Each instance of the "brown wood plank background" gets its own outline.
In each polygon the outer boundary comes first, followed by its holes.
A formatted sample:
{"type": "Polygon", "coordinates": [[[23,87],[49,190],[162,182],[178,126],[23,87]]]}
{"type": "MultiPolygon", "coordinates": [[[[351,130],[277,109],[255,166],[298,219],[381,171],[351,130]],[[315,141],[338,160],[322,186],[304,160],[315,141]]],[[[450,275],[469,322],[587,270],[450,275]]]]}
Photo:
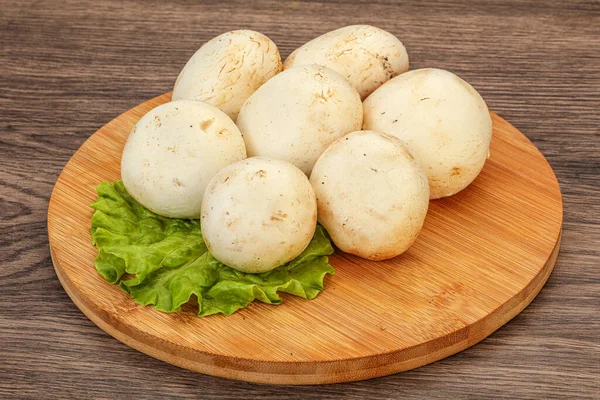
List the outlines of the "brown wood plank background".
{"type": "Polygon", "coordinates": [[[600,1],[466,1],[396,2],[383,0],[263,2],[66,1],[1,1],[0,13],[0,398],[257,398],[465,398],[600,398],[600,1]],[[295,47],[323,32],[354,23],[373,24],[397,34],[408,48],[412,68],[431,66],[452,70],[478,88],[491,108],[526,134],[550,160],[563,190],[565,219],[562,250],[556,268],[542,292],[522,314],[478,345],[445,360],[409,372],[362,382],[314,387],[263,386],[203,376],[159,362],[116,341],[87,320],[68,298],[54,274],[47,245],[46,216],[48,200],[55,180],[70,156],[95,129],[138,103],[170,90],[182,65],[204,41],[225,31],[243,28],[258,30],[273,38],[285,58],[295,47]]]}

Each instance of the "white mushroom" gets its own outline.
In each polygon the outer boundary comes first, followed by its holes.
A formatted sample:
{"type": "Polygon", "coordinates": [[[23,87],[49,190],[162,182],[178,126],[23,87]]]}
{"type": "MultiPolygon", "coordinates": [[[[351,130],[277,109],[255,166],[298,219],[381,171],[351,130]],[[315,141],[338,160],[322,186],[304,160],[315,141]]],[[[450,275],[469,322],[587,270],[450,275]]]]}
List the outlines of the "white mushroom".
{"type": "Polygon", "coordinates": [[[421,229],[427,212],[429,200],[429,189],[426,176],[421,166],[413,157],[405,145],[395,137],[372,131],[358,131],[349,134],[333,143],[322,155],[314,166],[310,179],[317,197],[319,222],[326,228],[336,246],[343,251],[371,260],[382,260],[394,257],[402,253],[413,243],[421,229]]]}
{"type": "Polygon", "coordinates": [[[233,164],[225,168],[214,177],[207,188],[202,204],[201,228],[204,239],[210,252],[221,262],[243,272],[256,273],[269,271],[297,257],[308,245],[315,231],[317,214],[315,194],[306,176],[293,165],[284,161],[259,157],[254,157],[233,164]]]}
{"type": "Polygon", "coordinates": [[[344,27],[324,34],[308,42],[291,53],[284,63],[284,69],[302,65],[317,64],[325,66],[334,70],[350,81],[363,99],[385,82],[397,75],[407,71],[409,66],[409,59],[405,48],[399,39],[387,31],[368,25],[354,25],[344,27]]]}
{"type": "Polygon", "coordinates": [[[215,107],[199,101],[180,100],[164,104],[153,109],[141,118],[130,133],[123,151],[121,163],[121,173],[123,182],[129,194],[140,203],[157,214],[168,217],[185,218],[198,218],[200,214],[200,207],[204,191],[208,183],[219,170],[232,163],[244,159],[246,155],[243,139],[237,127],[226,114],[215,107]]]}
{"type": "Polygon", "coordinates": [[[479,174],[489,154],[489,147],[492,135],[492,122],[486,103],[475,89],[466,82],[450,72],[437,69],[420,69],[403,74],[389,81],[374,92],[364,101],[364,129],[372,129],[393,135],[404,141],[419,159],[427,174],[432,199],[442,198],[454,194],[468,186],[479,174]]]}
{"type": "Polygon", "coordinates": [[[358,93],[341,75],[325,67],[313,65],[289,69],[277,75],[262,86],[245,103],[238,117],[237,124],[244,138],[249,156],[266,156],[285,160],[295,165],[308,175],[315,162],[328,145],[338,138],[354,130],[360,129],[362,122],[362,105],[358,93]]]}
{"type": "Polygon", "coordinates": [[[282,67],[280,55],[277,46],[268,37],[258,32],[247,30],[237,30],[220,35],[204,44],[189,60],[179,75],[175,84],[173,92],[173,99],[187,99],[204,101],[219,108],[235,121],[241,107],[248,97],[270,78],[281,71],[282,67]]]}

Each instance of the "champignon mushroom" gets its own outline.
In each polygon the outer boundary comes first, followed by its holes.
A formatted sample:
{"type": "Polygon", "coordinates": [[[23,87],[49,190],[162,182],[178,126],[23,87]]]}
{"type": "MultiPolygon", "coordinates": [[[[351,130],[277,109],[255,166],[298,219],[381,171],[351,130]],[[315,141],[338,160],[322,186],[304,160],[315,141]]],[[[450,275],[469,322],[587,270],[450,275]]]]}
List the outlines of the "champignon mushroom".
{"type": "Polygon", "coordinates": [[[203,236],[209,250],[216,259],[229,266],[242,272],[257,273],[269,271],[297,257],[308,245],[315,231],[317,215],[317,210],[315,194],[305,174],[293,165],[285,161],[260,157],[253,157],[230,165],[218,173],[211,181],[206,190],[202,204],[201,227],[203,236]]]}
{"type": "Polygon", "coordinates": [[[336,246],[343,251],[371,260],[382,260],[394,257],[404,252],[415,240],[423,225],[429,202],[429,189],[426,176],[422,168],[404,144],[395,137],[372,131],[355,131],[331,144],[318,160],[313,169],[310,179],[317,197],[319,222],[326,228],[336,246]]]}
{"type": "Polygon", "coordinates": [[[466,82],[448,71],[428,68],[408,72],[389,81],[374,92],[364,101],[364,129],[371,129],[393,135],[404,141],[419,159],[428,177],[432,200],[452,195],[465,188],[477,177],[489,155],[489,147],[492,135],[492,122],[486,103],[475,89],[466,82]]]}
{"type": "Polygon", "coordinates": [[[151,110],[140,119],[131,132],[124,147],[121,163],[121,173],[123,182],[129,194],[141,204],[159,215],[178,218],[198,218],[204,190],[215,174],[224,167],[246,157],[244,142],[238,128],[227,115],[215,107],[199,101],[185,100],[178,100],[161,105],[151,110]]]}

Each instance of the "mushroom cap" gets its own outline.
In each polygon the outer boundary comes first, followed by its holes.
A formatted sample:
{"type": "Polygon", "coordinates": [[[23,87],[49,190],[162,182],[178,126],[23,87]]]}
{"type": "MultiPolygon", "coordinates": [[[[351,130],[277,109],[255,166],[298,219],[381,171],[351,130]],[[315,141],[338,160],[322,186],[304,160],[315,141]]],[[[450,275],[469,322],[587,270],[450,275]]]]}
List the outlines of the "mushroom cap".
{"type": "Polygon", "coordinates": [[[427,212],[429,200],[429,189],[426,176],[421,166],[408,149],[400,140],[392,136],[373,131],[355,131],[333,143],[323,154],[314,166],[310,179],[317,197],[319,222],[326,228],[336,246],[343,251],[371,260],[382,260],[394,257],[402,253],[413,243],[421,229],[427,212]]]}
{"type": "Polygon", "coordinates": [[[224,167],[246,157],[245,145],[237,127],[227,115],[215,107],[199,101],[185,100],[178,100],[161,105],[153,109],[141,118],[131,131],[124,148],[121,161],[121,176],[128,193],[141,204],[159,215],[176,218],[199,218],[202,199],[206,187],[215,174],[224,167]]]}
{"type": "Polygon", "coordinates": [[[317,216],[316,198],[312,187],[305,174],[293,165],[285,161],[260,157],[252,157],[230,165],[218,173],[211,181],[207,188],[202,204],[201,227],[203,236],[209,250],[216,259],[229,266],[242,272],[257,273],[269,271],[295,258],[307,247],[315,232],[317,216]]]}

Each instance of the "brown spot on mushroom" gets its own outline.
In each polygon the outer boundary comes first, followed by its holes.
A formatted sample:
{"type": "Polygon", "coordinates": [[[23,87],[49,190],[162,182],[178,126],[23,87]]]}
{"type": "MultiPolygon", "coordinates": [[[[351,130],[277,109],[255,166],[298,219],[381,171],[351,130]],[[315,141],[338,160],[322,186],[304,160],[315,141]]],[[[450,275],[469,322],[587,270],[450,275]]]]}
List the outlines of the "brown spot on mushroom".
{"type": "Polygon", "coordinates": [[[257,177],[262,178],[266,177],[267,174],[266,171],[262,170],[260,170],[256,172],[254,176],[259,176],[257,177]]]}
{"type": "Polygon", "coordinates": [[[205,131],[206,130],[214,123],[214,119],[209,119],[200,122],[200,128],[205,131]]]}
{"type": "Polygon", "coordinates": [[[459,176],[461,173],[461,169],[458,167],[453,167],[451,171],[451,176],[459,176]]]}
{"type": "Polygon", "coordinates": [[[272,221],[283,221],[288,215],[280,210],[281,211],[279,211],[271,216],[270,219],[272,221]]]}
{"type": "Polygon", "coordinates": [[[174,178],[172,182],[174,186],[179,187],[183,187],[184,185],[176,178],[174,178]]]}
{"type": "Polygon", "coordinates": [[[314,98],[313,103],[317,103],[318,102],[322,103],[326,103],[332,98],[333,98],[335,93],[330,89],[332,88],[328,88],[326,91],[322,90],[319,92],[314,93],[314,98]]]}

